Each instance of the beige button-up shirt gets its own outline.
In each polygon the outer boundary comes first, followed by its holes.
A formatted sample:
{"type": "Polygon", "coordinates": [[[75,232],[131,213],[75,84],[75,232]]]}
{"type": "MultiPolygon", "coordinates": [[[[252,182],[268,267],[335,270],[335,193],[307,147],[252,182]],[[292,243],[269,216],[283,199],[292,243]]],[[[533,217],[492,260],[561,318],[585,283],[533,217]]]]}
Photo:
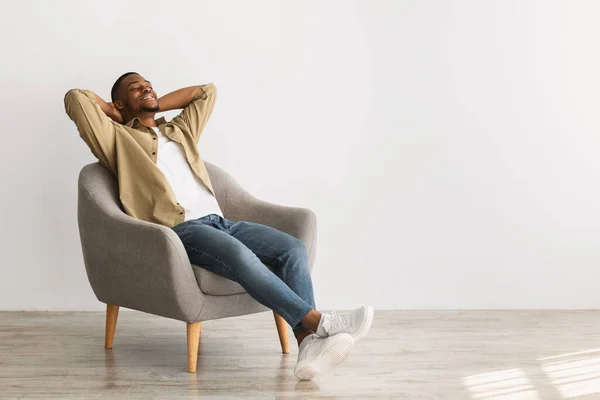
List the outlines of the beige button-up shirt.
{"type": "MultiPolygon", "coordinates": [[[[99,162],[110,170],[118,180],[121,201],[126,213],[135,218],[171,227],[183,222],[185,218],[184,206],[179,205],[167,180],[157,165],[158,140],[154,131],[135,118],[125,125],[110,120],[96,103],[94,93],[74,88],[66,94],[64,99],[66,112],[76,125],[80,135],[99,162]]],[[[214,191],[206,168],[200,157],[197,147],[198,141],[215,105],[216,95],[216,86],[211,83],[202,86],[195,98],[180,114],[167,123],[163,117],[155,121],[162,133],[182,146],[187,160],[192,170],[214,195],[214,191]]]]}

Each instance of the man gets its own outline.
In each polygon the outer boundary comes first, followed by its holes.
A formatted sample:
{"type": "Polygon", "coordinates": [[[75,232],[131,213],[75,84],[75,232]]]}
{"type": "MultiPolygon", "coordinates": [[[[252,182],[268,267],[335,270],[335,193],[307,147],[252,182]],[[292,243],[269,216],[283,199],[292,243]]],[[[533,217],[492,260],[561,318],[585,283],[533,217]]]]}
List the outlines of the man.
{"type": "Polygon", "coordinates": [[[112,102],[107,103],[91,91],[74,89],[65,95],[66,112],[76,125],[81,136],[98,160],[118,178],[121,201],[126,212],[136,218],[168,226],[178,234],[192,263],[237,282],[256,300],[282,316],[292,327],[299,346],[299,354],[295,374],[298,379],[311,379],[319,373],[342,362],[349,354],[355,342],[369,331],[373,317],[373,308],[365,306],[351,312],[326,314],[316,311],[306,249],[300,240],[268,226],[242,221],[232,221],[225,219],[214,194],[210,178],[197,149],[198,141],[215,105],[216,89],[213,83],[180,89],[159,98],[149,82],[137,73],[129,72],[118,78],[111,91],[112,102]],[[156,113],[183,108],[181,113],[168,123],[164,118],[155,119],[156,113]],[[272,273],[263,263],[273,267],[272,273]]]}

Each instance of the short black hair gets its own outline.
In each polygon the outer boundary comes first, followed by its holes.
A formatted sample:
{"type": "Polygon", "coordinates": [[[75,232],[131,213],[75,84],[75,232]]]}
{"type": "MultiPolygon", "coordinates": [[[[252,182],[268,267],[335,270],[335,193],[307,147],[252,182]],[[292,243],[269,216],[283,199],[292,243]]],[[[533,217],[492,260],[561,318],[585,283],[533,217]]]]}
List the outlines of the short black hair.
{"type": "Polygon", "coordinates": [[[130,75],[136,74],[140,75],[136,72],[127,72],[119,77],[115,82],[111,90],[111,98],[113,103],[117,100],[117,96],[119,88],[121,84],[124,79],[125,78],[130,75]]]}

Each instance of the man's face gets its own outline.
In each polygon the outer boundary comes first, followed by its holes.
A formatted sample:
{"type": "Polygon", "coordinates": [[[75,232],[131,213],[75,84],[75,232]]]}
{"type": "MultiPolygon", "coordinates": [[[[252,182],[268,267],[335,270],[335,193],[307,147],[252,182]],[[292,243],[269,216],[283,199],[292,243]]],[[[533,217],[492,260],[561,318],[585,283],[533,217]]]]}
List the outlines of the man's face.
{"type": "Polygon", "coordinates": [[[156,93],[152,88],[151,83],[139,75],[135,74],[126,77],[122,82],[120,87],[121,97],[124,101],[124,105],[131,115],[135,115],[141,112],[159,112],[158,97],[156,93]]]}

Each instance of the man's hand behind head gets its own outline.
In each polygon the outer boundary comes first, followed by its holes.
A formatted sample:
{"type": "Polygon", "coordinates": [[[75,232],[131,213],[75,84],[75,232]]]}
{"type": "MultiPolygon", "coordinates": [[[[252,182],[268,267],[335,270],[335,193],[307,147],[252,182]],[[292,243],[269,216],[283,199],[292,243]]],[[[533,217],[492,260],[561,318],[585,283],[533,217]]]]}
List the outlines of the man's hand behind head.
{"type": "Polygon", "coordinates": [[[104,112],[114,121],[122,124],[125,122],[123,116],[120,111],[116,108],[114,104],[112,102],[110,103],[106,103],[109,108],[108,113],[104,112]]]}
{"type": "Polygon", "coordinates": [[[108,103],[106,102],[99,96],[96,93],[92,92],[94,95],[97,103],[105,114],[114,121],[123,124],[124,120],[123,116],[119,110],[115,106],[112,102],[108,103]]]}

